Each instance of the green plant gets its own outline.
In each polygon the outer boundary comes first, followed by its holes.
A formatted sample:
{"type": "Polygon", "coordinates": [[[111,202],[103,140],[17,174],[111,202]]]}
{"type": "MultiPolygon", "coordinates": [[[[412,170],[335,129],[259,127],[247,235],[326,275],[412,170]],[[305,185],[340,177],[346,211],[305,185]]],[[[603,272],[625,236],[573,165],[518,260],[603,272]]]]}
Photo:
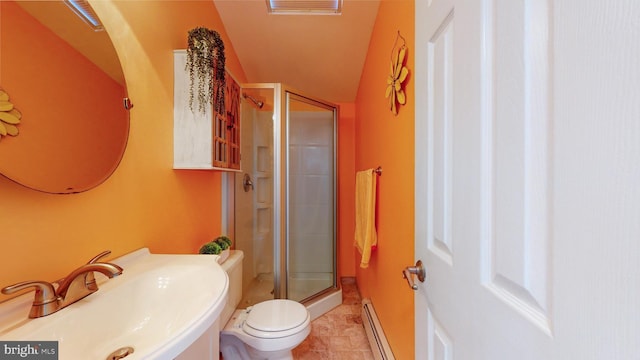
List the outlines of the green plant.
{"type": "Polygon", "coordinates": [[[232,240],[229,237],[222,235],[211,241],[204,244],[199,250],[199,254],[220,254],[221,252],[230,248],[232,244],[232,240]]]}
{"type": "Polygon", "coordinates": [[[210,241],[212,242],[205,243],[199,250],[199,254],[216,254],[216,255],[221,253],[223,249],[221,248],[219,244],[214,241],[210,241]]]}
{"type": "Polygon", "coordinates": [[[220,236],[214,240],[217,244],[219,244],[222,249],[225,250],[231,247],[232,244],[232,240],[226,236],[220,236]]]}
{"type": "Polygon", "coordinates": [[[189,105],[193,112],[194,97],[198,104],[198,110],[204,113],[206,104],[211,104],[217,113],[223,113],[225,108],[225,89],[226,85],[224,44],[220,36],[216,31],[201,27],[196,27],[188,32],[187,60],[186,65],[190,78],[189,105]],[[194,95],[194,88],[197,81],[197,96],[194,95]]]}

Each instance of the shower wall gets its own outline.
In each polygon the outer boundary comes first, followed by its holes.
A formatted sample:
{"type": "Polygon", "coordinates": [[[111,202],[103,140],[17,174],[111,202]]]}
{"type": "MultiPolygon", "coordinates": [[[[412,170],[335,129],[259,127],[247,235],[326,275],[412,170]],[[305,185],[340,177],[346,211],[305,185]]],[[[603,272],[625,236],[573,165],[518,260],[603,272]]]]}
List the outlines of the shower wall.
{"type": "MultiPolygon", "coordinates": [[[[247,295],[255,279],[272,279],[274,272],[273,225],[273,166],[272,162],[273,154],[273,112],[267,109],[260,111],[247,101],[241,101],[241,107],[242,119],[241,123],[242,143],[241,141],[242,166],[243,172],[236,174],[235,188],[235,226],[236,248],[243,251],[245,255],[243,263],[243,293],[247,295]],[[246,173],[253,185],[245,191],[243,180],[246,173]]],[[[269,296],[273,285],[270,285],[267,294],[269,296]]]]}

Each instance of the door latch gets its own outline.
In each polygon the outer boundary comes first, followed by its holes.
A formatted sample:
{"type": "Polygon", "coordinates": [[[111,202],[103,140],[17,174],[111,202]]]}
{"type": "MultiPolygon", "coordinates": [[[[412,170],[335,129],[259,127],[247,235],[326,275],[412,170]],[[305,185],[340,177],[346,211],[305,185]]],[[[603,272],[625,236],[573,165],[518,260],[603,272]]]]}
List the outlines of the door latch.
{"type": "Polygon", "coordinates": [[[417,275],[419,281],[424,283],[426,276],[426,272],[421,260],[418,260],[415,266],[410,266],[406,267],[403,271],[403,276],[407,281],[410,288],[414,290],[418,290],[418,286],[413,279],[413,275],[417,275]]]}

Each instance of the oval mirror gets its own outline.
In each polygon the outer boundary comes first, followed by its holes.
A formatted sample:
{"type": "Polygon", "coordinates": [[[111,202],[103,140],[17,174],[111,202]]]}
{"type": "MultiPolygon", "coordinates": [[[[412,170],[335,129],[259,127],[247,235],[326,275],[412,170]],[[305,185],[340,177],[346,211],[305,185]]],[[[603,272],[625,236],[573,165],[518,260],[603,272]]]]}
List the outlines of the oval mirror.
{"type": "Polygon", "coordinates": [[[65,194],[86,191],[104,182],[117,167],[124,153],[129,133],[129,115],[123,103],[126,96],[125,81],[117,55],[106,31],[95,31],[75,14],[63,1],[3,1],[0,4],[0,87],[0,111],[12,107],[19,112],[10,122],[19,116],[18,133],[14,136],[0,132],[0,174],[20,184],[43,192],[65,194]],[[2,102],[2,95],[9,100],[2,102]]]}

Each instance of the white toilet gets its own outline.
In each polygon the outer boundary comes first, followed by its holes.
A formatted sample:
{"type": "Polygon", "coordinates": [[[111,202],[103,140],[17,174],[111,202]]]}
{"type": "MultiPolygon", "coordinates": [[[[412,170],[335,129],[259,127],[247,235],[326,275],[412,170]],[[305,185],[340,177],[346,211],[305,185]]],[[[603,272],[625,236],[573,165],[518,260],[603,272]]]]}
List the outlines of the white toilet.
{"type": "Polygon", "coordinates": [[[292,349],[299,345],[310,333],[310,314],[306,307],[299,303],[291,300],[279,299],[264,301],[246,309],[236,310],[242,296],[242,265],[243,255],[242,251],[233,251],[228,259],[221,265],[229,277],[229,295],[227,304],[221,315],[221,323],[226,323],[220,334],[220,347],[224,360],[233,360],[237,359],[246,360],[256,359],[267,360],[292,360],[292,349]]]}

